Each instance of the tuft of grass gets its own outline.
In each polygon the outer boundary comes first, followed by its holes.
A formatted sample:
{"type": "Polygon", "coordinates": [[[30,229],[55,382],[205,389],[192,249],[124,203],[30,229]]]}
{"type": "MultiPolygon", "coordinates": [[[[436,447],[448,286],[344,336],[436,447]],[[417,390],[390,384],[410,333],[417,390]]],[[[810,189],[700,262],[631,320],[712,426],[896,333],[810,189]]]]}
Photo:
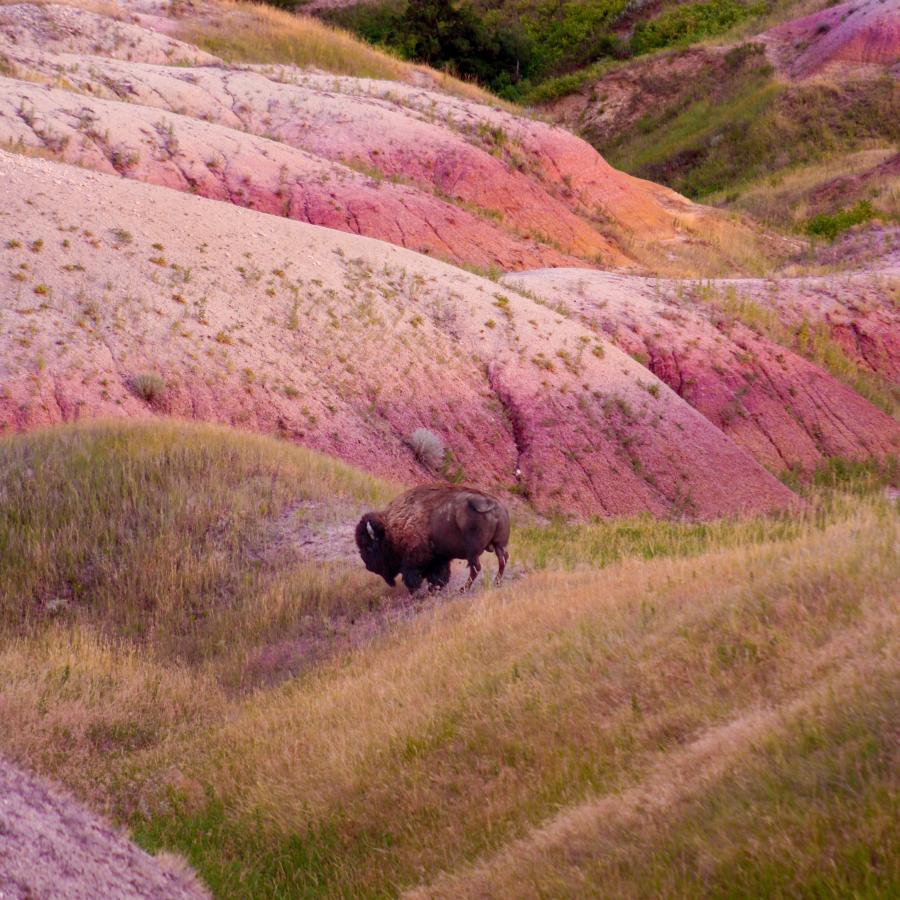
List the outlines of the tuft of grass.
{"type": "Polygon", "coordinates": [[[160,375],[150,372],[146,372],[134,375],[130,382],[131,389],[140,399],[152,406],[157,406],[163,403],[166,397],[166,383],[160,375]]]}

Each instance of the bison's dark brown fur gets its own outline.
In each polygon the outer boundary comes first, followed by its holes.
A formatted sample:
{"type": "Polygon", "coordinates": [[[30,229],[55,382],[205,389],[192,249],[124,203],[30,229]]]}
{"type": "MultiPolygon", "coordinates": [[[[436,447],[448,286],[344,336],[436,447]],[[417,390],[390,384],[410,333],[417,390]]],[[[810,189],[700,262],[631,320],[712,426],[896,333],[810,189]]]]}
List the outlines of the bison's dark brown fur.
{"type": "Polygon", "coordinates": [[[479,557],[486,550],[495,552],[499,563],[497,583],[501,581],[508,557],[509,515],[504,505],[494,497],[472,488],[441,486],[423,486],[408,491],[391,502],[383,511],[366,513],[356,526],[356,542],[367,569],[383,577],[392,586],[398,573],[410,592],[415,592],[426,579],[432,590],[442,588],[450,581],[450,560],[465,559],[469,566],[468,589],[481,570],[479,557]]]}

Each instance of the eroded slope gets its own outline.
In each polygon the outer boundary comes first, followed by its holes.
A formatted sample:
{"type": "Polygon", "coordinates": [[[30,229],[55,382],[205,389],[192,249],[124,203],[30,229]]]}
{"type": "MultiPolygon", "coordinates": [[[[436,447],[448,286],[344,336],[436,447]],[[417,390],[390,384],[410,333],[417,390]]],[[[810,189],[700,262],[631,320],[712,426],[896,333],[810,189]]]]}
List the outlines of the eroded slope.
{"type": "Polygon", "coordinates": [[[389,240],[459,262],[513,269],[581,262],[616,267],[652,263],[676,271],[692,271],[699,262],[721,272],[741,268],[762,239],[750,229],[665,189],[614,170],[586,143],[559,128],[423,88],[392,82],[329,76],[285,66],[231,67],[148,27],[167,21],[144,17],[132,22],[117,22],[83,9],[22,4],[0,7],[0,48],[10,80],[0,85],[6,108],[0,114],[0,139],[132,177],[164,181],[158,165],[176,162],[183,173],[166,184],[214,196],[222,196],[220,167],[227,168],[231,202],[389,240]],[[162,126],[172,131],[162,153],[151,129],[145,140],[133,133],[160,119],[160,111],[202,121],[192,123],[168,117],[162,126]],[[49,87],[62,88],[74,96],[35,97],[49,87]],[[363,215],[347,215],[344,208],[355,200],[363,215]],[[113,106],[99,108],[93,98],[106,98],[113,106]],[[258,172],[285,171],[281,180],[258,172]],[[233,187],[245,181],[242,194],[233,187]]]}
{"type": "Polygon", "coordinates": [[[0,167],[6,190],[0,251],[4,304],[1,420],[8,428],[105,415],[147,416],[162,412],[274,431],[378,472],[409,480],[431,477],[403,441],[417,425],[437,430],[453,453],[447,475],[510,487],[521,469],[521,489],[543,510],[611,514],[642,511],[702,515],[771,508],[791,502],[791,495],[749,455],[632,358],[599,338],[591,329],[492,282],[393,246],[156,187],[41,160],[4,153],[0,167]]]}
{"type": "Polygon", "coordinates": [[[642,361],[654,374],[775,472],[792,467],[811,469],[828,457],[883,458],[900,450],[900,427],[895,419],[785,343],[777,343],[761,326],[777,324],[788,334],[830,332],[848,357],[865,370],[882,373],[896,385],[900,320],[886,297],[878,297],[879,285],[861,276],[842,281],[840,291],[827,279],[674,284],[583,270],[558,269],[516,274],[507,280],[563,305],[599,329],[619,347],[642,361]]]}

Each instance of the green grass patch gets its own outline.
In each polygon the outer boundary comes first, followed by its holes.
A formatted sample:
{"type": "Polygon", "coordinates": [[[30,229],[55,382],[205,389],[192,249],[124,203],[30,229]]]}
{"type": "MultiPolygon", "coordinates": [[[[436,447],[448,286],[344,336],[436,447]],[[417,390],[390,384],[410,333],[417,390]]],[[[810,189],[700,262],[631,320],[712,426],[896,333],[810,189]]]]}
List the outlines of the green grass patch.
{"type": "Polygon", "coordinates": [[[638,22],[633,31],[630,43],[631,52],[636,56],[662,48],[685,45],[722,34],[741,22],[763,15],[768,8],[765,2],[748,3],[735,0],[708,0],[704,2],[680,5],[649,20],[638,22]]]}
{"type": "Polygon", "coordinates": [[[823,237],[833,241],[838,235],[854,226],[870,221],[875,215],[871,202],[867,200],[863,200],[850,209],[840,211],[833,214],[820,214],[810,218],[805,227],[806,234],[816,237],[823,237]]]}

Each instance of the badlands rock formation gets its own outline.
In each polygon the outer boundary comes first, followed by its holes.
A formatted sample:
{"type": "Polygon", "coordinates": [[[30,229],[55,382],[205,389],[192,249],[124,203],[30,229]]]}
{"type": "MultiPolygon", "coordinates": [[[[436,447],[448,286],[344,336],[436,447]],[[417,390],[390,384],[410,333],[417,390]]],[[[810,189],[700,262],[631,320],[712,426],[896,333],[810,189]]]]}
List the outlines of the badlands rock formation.
{"type": "Polygon", "coordinates": [[[777,27],[762,36],[769,44],[772,57],[782,70],[795,79],[821,74],[841,74],[845,73],[881,75],[890,72],[900,76],[900,5],[894,0],[849,0],[777,27]]]}
{"type": "Polygon", "coordinates": [[[801,321],[826,325],[857,364],[897,380],[900,357],[900,315],[882,305],[865,304],[861,298],[873,287],[860,278],[843,281],[839,292],[828,279],[810,279],[807,283],[746,280],[703,285],[675,285],[633,277],[581,270],[558,269],[515,274],[506,281],[564,304],[571,312],[597,327],[620,348],[642,360],[649,370],[773,471],[795,466],[808,470],[830,456],[883,459],[900,451],[900,424],[819,367],[747,326],[724,310],[751,305],[799,328],[801,321]],[[703,299],[705,291],[715,291],[720,296],[703,299]]]}
{"type": "Polygon", "coordinates": [[[0,275],[5,302],[0,347],[0,423],[13,429],[89,416],[170,414],[225,422],[284,435],[380,473],[409,481],[435,477],[420,465],[403,441],[416,426],[440,432],[453,454],[446,473],[489,486],[512,487],[519,467],[522,489],[542,511],[609,515],[641,512],[706,516],[780,507],[793,496],[748,453],[636,361],[582,323],[498,284],[391,245],[129,180],[14,154],[1,154],[0,167],[6,198],[0,217],[0,275]]]}
{"type": "MultiPolygon", "coordinates": [[[[411,85],[336,77],[284,67],[232,67],[172,37],[184,23],[148,11],[114,19],[72,6],[13,4],[0,7],[0,133],[14,152],[0,155],[5,201],[0,211],[0,428],[15,429],[85,417],[177,415],[274,432],[405,482],[445,477],[523,493],[543,512],[709,516],[780,508],[795,500],[768,470],[814,466],[827,456],[883,457],[897,448],[897,424],[823,370],[738,323],[720,321],[687,286],[595,272],[586,263],[628,266],[650,247],[661,267],[699,250],[715,264],[717,248],[696,233],[738,235],[721,215],[611,169],[588,145],[562,130],[411,85]],[[450,450],[439,472],[423,467],[405,441],[417,426],[437,431],[450,450]],[[545,268],[502,286],[405,247],[479,266],[545,268]]],[[[895,379],[898,351],[895,309],[825,279],[781,294],[759,281],[730,282],[786,321],[822,323],[860,366],[895,379]]]]}
{"type": "Polygon", "coordinates": [[[318,224],[377,237],[459,263],[514,269],[580,264],[621,267],[649,261],[676,271],[701,248],[725,270],[736,268],[723,243],[758,240],[750,230],[667,189],[613,170],[588,144],[562,129],[433,91],[394,82],[335,77],[278,66],[233,68],[152,28],[171,28],[171,20],[143,16],[126,22],[68,6],[0,5],[0,54],[7,76],[0,83],[0,142],[39,150],[70,162],[318,224]]]}

